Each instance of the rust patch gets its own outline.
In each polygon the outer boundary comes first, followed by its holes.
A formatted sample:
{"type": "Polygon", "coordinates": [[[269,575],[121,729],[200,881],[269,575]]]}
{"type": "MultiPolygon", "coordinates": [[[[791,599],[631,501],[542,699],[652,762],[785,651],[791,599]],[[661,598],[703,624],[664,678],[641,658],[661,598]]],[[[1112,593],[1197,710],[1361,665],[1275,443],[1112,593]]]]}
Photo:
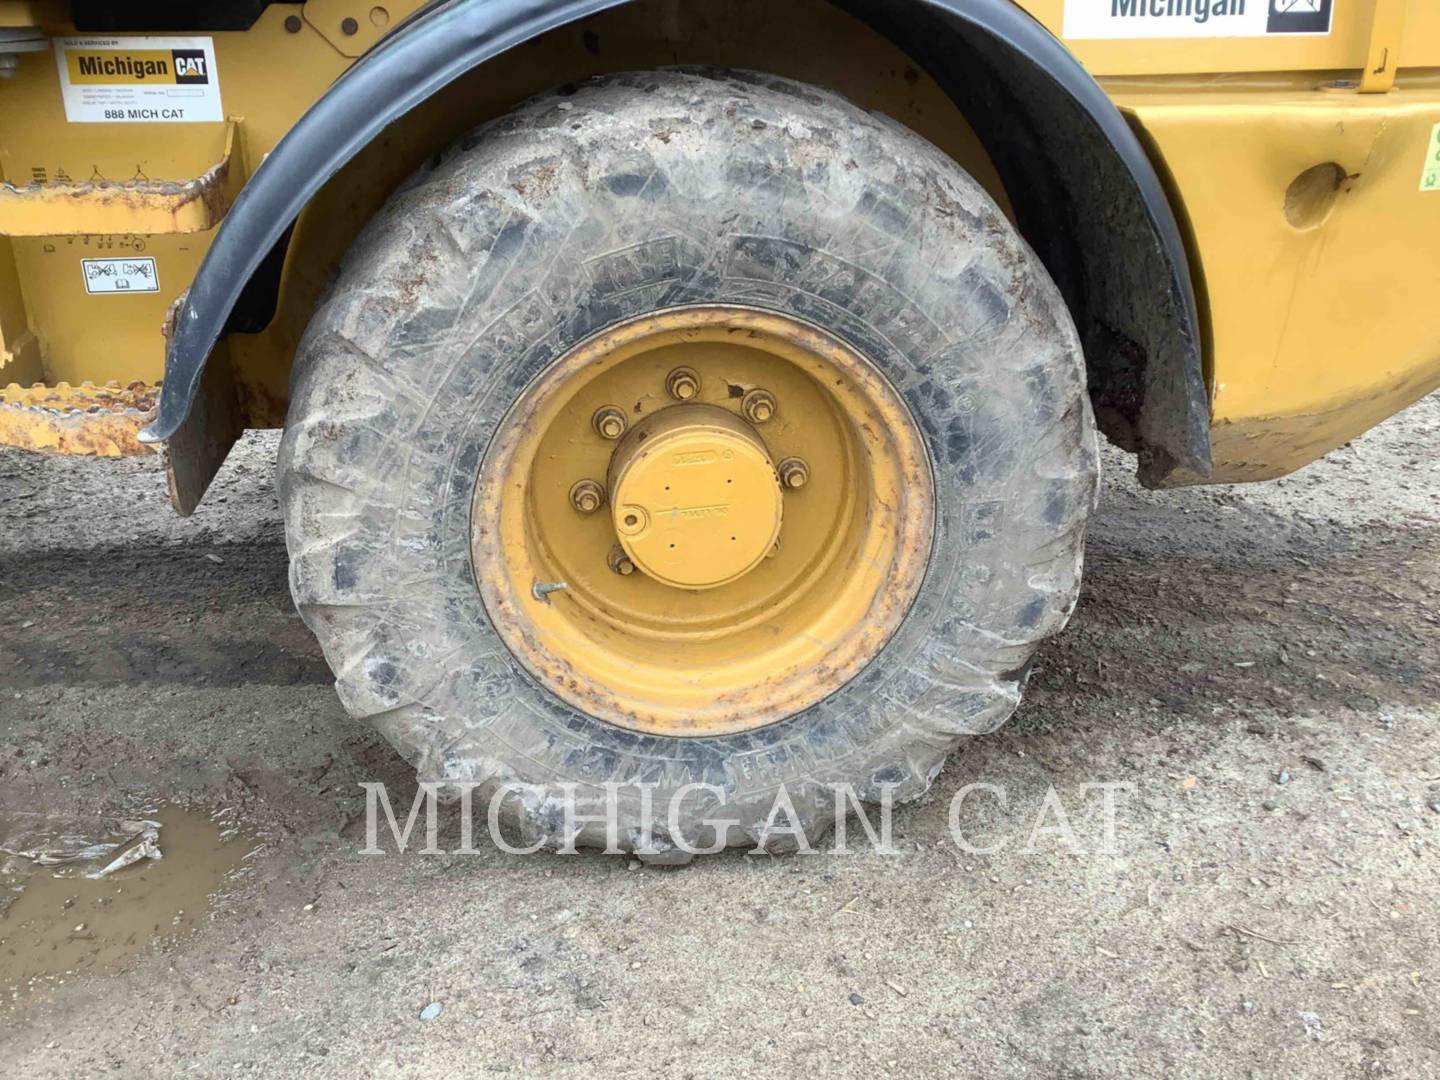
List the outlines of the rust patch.
{"type": "Polygon", "coordinates": [[[283,428],[288,413],[289,401],[288,396],[280,396],[268,385],[261,381],[258,373],[241,374],[235,381],[234,387],[244,428],[283,428]]]}
{"type": "Polygon", "coordinates": [[[155,448],[138,442],[138,431],[154,417],[159,386],[136,381],[124,387],[116,382],[99,387],[87,382],[78,387],[63,383],[52,386],[40,384],[25,388],[12,384],[0,390],[0,445],[61,454],[108,457],[137,456],[155,452],[155,448]]]}
{"type": "Polygon", "coordinates": [[[186,233],[208,230],[218,223],[229,209],[229,156],[199,177],[183,181],[156,180],[61,182],[32,183],[22,186],[0,182],[0,234],[15,236],[72,235],[88,232],[186,233]]]}

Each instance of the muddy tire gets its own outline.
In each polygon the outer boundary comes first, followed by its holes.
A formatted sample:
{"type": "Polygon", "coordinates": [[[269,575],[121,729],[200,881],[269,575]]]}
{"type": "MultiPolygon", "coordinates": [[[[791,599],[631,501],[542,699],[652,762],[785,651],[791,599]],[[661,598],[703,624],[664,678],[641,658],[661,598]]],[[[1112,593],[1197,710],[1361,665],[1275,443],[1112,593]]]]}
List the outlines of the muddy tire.
{"type": "MultiPolygon", "coordinates": [[[[962,736],[989,733],[1016,709],[1035,646],[1064,625],[1076,601],[1085,524],[1096,494],[1098,459],[1080,349],[1064,303],[1039,262],[977,183],[934,147],[886,118],[864,113],[833,94],[782,79],[737,72],[669,71],[600,78],[565,96],[543,96],[469,135],[400,188],[357,241],[300,346],[279,471],[295,602],[324,649],[346,710],[376,725],[428,781],[479,781],[478,799],[508,783],[504,811],[530,842],[563,846],[563,799],[595,814],[606,784],[654,783],[657,808],[678,788],[695,783],[677,821],[690,845],[753,845],[762,839],[781,784],[812,839],[832,821],[833,785],[851,784],[863,799],[919,797],[962,736]],[[900,626],[858,676],[814,706],[757,729],[713,737],[666,737],[629,730],[576,710],[538,684],[501,642],[477,588],[470,549],[472,495],[489,440],[511,404],[550,363],[601,330],[645,312],[716,301],[785,313],[822,328],[863,354],[891,381],[923,434],[934,480],[935,517],[928,567],[900,626]]],[[[640,799],[621,787],[619,847],[633,850],[640,836],[640,799]]],[[[655,858],[675,854],[664,811],[655,822],[655,858]]],[[[577,842],[603,847],[604,826],[592,824],[577,842]]]]}

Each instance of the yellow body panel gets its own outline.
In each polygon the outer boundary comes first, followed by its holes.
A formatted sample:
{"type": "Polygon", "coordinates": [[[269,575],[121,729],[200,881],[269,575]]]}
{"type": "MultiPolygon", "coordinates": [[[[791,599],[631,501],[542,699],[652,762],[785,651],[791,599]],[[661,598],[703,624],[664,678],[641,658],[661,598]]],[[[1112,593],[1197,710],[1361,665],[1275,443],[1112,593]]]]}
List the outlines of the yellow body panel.
{"type": "Polygon", "coordinates": [[[204,232],[216,227],[229,207],[239,170],[232,165],[235,125],[228,124],[222,158],[194,179],[181,181],[147,179],[32,182],[26,185],[0,184],[0,236],[69,236],[95,233],[148,236],[166,234],[204,232]]]}
{"type": "Polygon", "coordinates": [[[1241,79],[1181,86],[1129,80],[1108,87],[1163,159],[1191,231],[1208,323],[1214,480],[1260,479],[1288,472],[1351,438],[1440,384],[1440,193],[1420,190],[1426,148],[1440,116],[1440,78],[1402,75],[1396,89],[1382,95],[1317,89],[1314,80],[1293,80],[1287,87],[1241,79]],[[1298,199],[1286,197],[1302,172],[1334,162],[1334,180],[1298,199]]]}
{"type": "Polygon", "coordinates": [[[66,383],[26,388],[13,385],[0,389],[0,445],[64,454],[108,457],[139,456],[156,452],[154,447],[141,444],[136,437],[140,422],[155,408],[156,388],[139,382],[123,387],[117,384],[97,388],[89,383],[75,388],[66,383]]]}
{"type": "MultiPolygon", "coordinates": [[[[1227,73],[1268,73],[1306,71],[1347,71],[1358,74],[1366,62],[1377,0],[1336,0],[1330,33],[1323,35],[1272,35],[1268,36],[1113,40],[1065,39],[1064,16],[1066,0],[1024,0],[1020,4],[1066,43],[1091,73],[1097,76],[1210,74],[1227,73]]],[[[1403,39],[1398,66],[1405,68],[1440,67],[1440,5],[1431,0],[1407,0],[1404,6],[1403,39]]],[[[1268,0],[1248,0],[1252,4],[1265,4],[1268,0]]],[[[1378,0],[1382,6],[1393,0],[1378,0]]]]}
{"type": "MultiPolygon", "coordinates": [[[[1440,5],[1428,0],[1336,0],[1329,34],[1065,41],[1132,122],[1165,181],[1191,251],[1213,415],[1214,481],[1264,478],[1295,469],[1440,384],[1440,267],[1440,190],[1422,191],[1422,177],[1440,115],[1440,5]]],[[[0,81],[0,193],[0,383],[157,382],[162,373],[164,314],[193,277],[228,198],[304,110],[352,63],[418,5],[317,1],[269,6],[250,30],[210,36],[227,123],[66,123],[54,52],[21,53],[14,76],[0,81]],[[143,253],[156,260],[159,291],[125,297],[87,294],[79,259],[143,253]],[[228,161],[222,199],[185,199],[184,186],[210,176],[228,161]]],[[[394,128],[323,191],[295,229],[274,322],[261,333],[232,335],[226,346],[249,424],[282,423],[291,354],[336,261],[369,215],[413,167],[464,129],[551,85],[595,73],[681,62],[749,66],[828,85],[911,126],[970,168],[1004,206],[1005,194],[973,134],[933,81],[898,51],[822,0],[776,4],[753,0],[658,0],[612,11],[499,57],[394,128]]],[[[0,2],[0,27],[35,26],[50,35],[68,34],[64,4],[0,2]]],[[[1062,37],[1068,0],[1022,0],[1020,5],[1062,37]]]]}
{"type": "MultiPolygon", "coordinates": [[[[1433,130],[1440,121],[1440,5],[1426,0],[1336,0],[1329,35],[1066,41],[1141,134],[1166,182],[1187,237],[1205,331],[1214,467],[1209,482],[1251,481],[1285,474],[1342,444],[1440,384],[1440,193],[1420,190],[1433,130]],[[1297,214],[1291,187],[1306,171],[1333,163],[1340,183],[1315,193],[1297,214]]],[[[1022,5],[1058,35],[1063,35],[1065,0],[1026,0],[1022,5]]]]}

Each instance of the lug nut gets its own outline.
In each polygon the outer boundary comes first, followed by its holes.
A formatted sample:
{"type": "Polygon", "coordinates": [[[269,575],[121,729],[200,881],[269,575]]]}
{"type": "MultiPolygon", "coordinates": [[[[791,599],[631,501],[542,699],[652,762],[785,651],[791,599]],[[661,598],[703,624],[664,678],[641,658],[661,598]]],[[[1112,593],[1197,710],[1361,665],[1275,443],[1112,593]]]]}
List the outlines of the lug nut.
{"type": "Polygon", "coordinates": [[[781,461],[777,467],[777,472],[783,488],[794,490],[802,487],[808,482],[809,476],[808,465],[800,458],[788,458],[781,461]]]}
{"type": "Polygon", "coordinates": [[[680,401],[686,401],[694,398],[699,393],[699,376],[694,370],[687,367],[678,367],[669,373],[666,380],[666,388],[670,396],[680,401]]]}
{"type": "Polygon", "coordinates": [[[614,406],[608,405],[596,410],[592,417],[592,426],[599,435],[608,440],[615,440],[620,438],[624,433],[627,427],[627,421],[624,411],[614,406]]]}
{"type": "Polygon", "coordinates": [[[769,391],[756,388],[746,393],[742,400],[741,407],[744,417],[753,424],[763,424],[773,417],[776,407],[775,399],[769,391]]]}
{"type": "Polygon", "coordinates": [[[624,576],[632,575],[636,568],[630,558],[620,546],[616,545],[610,550],[607,561],[610,569],[615,573],[624,576]]]}
{"type": "Polygon", "coordinates": [[[569,497],[572,507],[581,514],[588,515],[595,513],[604,504],[606,495],[605,490],[598,482],[588,479],[582,479],[574,484],[570,490],[569,497]]]}

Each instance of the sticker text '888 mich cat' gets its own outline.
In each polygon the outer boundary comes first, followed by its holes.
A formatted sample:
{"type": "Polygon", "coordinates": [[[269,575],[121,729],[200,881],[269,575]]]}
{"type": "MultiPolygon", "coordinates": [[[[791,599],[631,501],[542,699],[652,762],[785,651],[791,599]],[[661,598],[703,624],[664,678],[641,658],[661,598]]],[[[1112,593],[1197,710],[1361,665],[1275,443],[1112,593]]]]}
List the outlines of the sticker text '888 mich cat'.
{"type": "Polygon", "coordinates": [[[224,120],[212,39],[208,37],[159,37],[83,38],[56,38],[54,45],[67,121],[76,123],[177,122],[211,122],[224,120]]]}

